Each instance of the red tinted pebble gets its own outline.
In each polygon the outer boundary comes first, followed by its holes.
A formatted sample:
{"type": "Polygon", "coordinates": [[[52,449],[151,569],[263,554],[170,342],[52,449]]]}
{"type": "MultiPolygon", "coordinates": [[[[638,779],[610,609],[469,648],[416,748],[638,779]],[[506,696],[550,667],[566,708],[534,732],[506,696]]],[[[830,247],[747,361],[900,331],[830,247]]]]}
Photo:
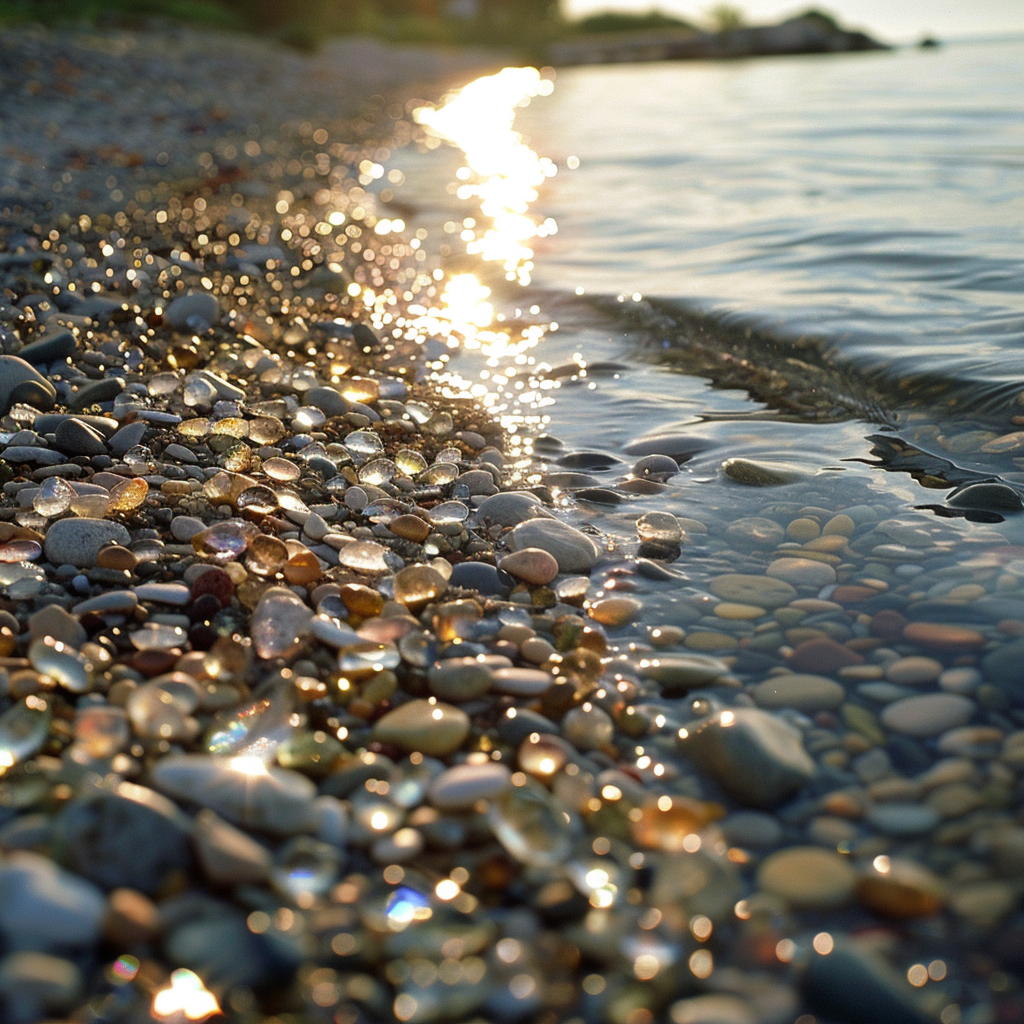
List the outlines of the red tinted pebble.
{"type": "Polygon", "coordinates": [[[200,575],[192,584],[191,591],[194,600],[205,595],[211,595],[217,599],[223,608],[229,604],[234,593],[234,585],[228,573],[221,569],[215,567],[211,567],[200,575]]]}

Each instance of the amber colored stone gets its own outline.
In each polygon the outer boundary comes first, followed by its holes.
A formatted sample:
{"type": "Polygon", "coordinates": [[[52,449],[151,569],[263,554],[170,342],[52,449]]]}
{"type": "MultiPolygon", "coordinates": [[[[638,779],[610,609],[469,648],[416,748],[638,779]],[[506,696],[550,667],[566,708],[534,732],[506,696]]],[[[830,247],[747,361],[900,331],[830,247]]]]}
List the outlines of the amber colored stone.
{"type": "Polygon", "coordinates": [[[346,707],[346,711],[355,717],[367,720],[371,719],[377,711],[376,706],[370,702],[360,697],[356,697],[349,701],[346,707]]]}
{"type": "Polygon", "coordinates": [[[788,660],[788,667],[798,672],[818,673],[829,675],[846,666],[863,664],[864,660],[862,656],[828,637],[820,637],[804,641],[797,646],[788,660]]]}
{"type": "Polygon", "coordinates": [[[10,657],[14,652],[17,646],[17,638],[9,627],[4,626],[0,628],[0,657],[10,657]]]}
{"type": "Polygon", "coordinates": [[[986,643],[986,636],[976,629],[944,623],[918,622],[910,622],[904,627],[903,636],[907,641],[929,647],[943,650],[980,647],[986,643]]]}
{"type": "Polygon", "coordinates": [[[930,916],[939,912],[944,905],[946,896],[945,887],[941,879],[923,865],[907,859],[885,859],[879,868],[878,859],[858,882],[858,897],[863,904],[880,916],[898,919],[910,919],[930,916]]]}
{"type": "Polygon", "coordinates": [[[117,484],[110,490],[108,511],[130,511],[138,507],[145,501],[149,491],[149,484],[139,476],[117,484]]]}
{"type": "Polygon", "coordinates": [[[178,651],[145,650],[136,652],[132,657],[130,663],[133,668],[147,678],[151,678],[172,671],[180,655],[178,651]]]}
{"type": "Polygon", "coordinates": [[[192,584],[191,593],[194,601],[206,595],[210,595],[216,599],[221,607],[225,607],[229,604],[234,593],[235,587],[229,574],[220,568],[212,567],[199,575],[192,584]]]}
{"type": "Polygon", "coordinates": [[[379,616],[384,606],[384,597],[378,591],[361,584],[348,583],[341,586],[339,596],[349,613],[364,618],[379,616]]]}
{"type": "Polygon", "coordinates": [[[664,795],[653,799],[629,813],[630,829],[633,840],[643,848],[675,853],[684,852],[687,835],[700,831],[712,822],[724,816],[724,809],[718,804],[704,802],[680,795],[670,796],[664,795]]]}
{"type": "Polygon", "coordinates": [[[837,603],[842,604],[856,603],[877,596],[878,592],[873,588],[851,584],[837,586],[831,595],[831,599],[837,603]]]}
{"type": "Polygon", "coordinates": [[[308,586],[320,579],[323,573],[319,560],[312,552],[305,550],[292,555],[284,566],[283,573],[289,583],[298,586],[308,586]]]}
{"type": "Polygon", "coordinates": [[[104,938],[114,946],[131,948],[139,944],[149,942],[160,934],[161,926],[159,910],[147,896],[133,889],[121,888],[110,891],[104,925],[104,938]]]}
{"type": "Polygon", "coordinates": [[[138,559],[133,552],[119,545],[110,545],[101,549],[97,555],[96,565],[104,569],[133,572],[138,563],[138,559]]]}
{"type": "Polygon", "coordinates": [[[420,544],[430,535],[431,526],[416,515],[407,514],[399,516],[389,523],[389,529],[397,536],[420,544]]]}
{"type": "Polygon", "coordinates": [[[883,609],[874,614],[868,631],[874,636],[887,641],[897,640],[902,637],[903,630],[908,621],[902,614],[892,609],[883,609]]]}

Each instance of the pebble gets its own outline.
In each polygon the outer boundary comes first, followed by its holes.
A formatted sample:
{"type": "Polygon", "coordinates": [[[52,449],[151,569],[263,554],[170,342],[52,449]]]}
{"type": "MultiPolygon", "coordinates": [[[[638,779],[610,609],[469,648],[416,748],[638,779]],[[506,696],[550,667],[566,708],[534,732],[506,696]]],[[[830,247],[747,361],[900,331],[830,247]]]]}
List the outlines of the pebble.
{"type": "Polygon", "coordinates": [[[890,682],[902,686],[916,686],[931,683],[938,679],[943,670],[942,664],[935,659],[922,656],[908,656],[889,663],[885,670],[886,677],[890,682]]]}
{"type": "Polygon", "coordinates": [[[15,951],[7,954],[0,963],[0,995],[8,1007],[34,1007],[59,1013],[70,1010],[80,998],[84,988],[84,979],[81,970],[72,960],[34,951],[15,951]]]}
{"type": "Polygon", "coordinates": [[[857,873],[848,860],[833,851],[811,846],[794,846],[768,855],[757,870],[757,884],[759,888],[781,898],[793,908],[822,911],[839,909],[852,902],[857,886],[857,873]]]}
{"type": "Polygon", "coordinates": [[[766,570],[767,576],[784,581],[798,588],[808,588],[817,590],[836,582],[836,572],[830,565],[809,559],[794,557],[779,558],[770,563],[766,570]]]}
{"type": "Polygon", "coordinates": [[[536,518],[554,518],[553,514],[545,508],[538,497],[531,492],[515,491],[507,491],[485,498],[476,508],[476,519],[482,523],[492,523],[499,526],[512,527],[536,518]]]}
{"type": "MultiPolygon", "coordinates": [[[[428,681],[431,693],[445,701],[453,701],[457,703],[477,699],[490,690],[494,676],[494,663],[474,658],[451,658],[436,662],[428,671],[428,681]]],[[[506,660],[503,664],[511,666],[506,660]]]]}
{"type": "Polygon", "coordinates": [[[937,827],[941,819],[938,813],[931,808],[917,803],[886,803],[876,805],[867,812],[867,821],[882,834],[896,838],[908,838],[927,834],[937,827]]]}
{"type": "Polygon", "coordinates": [[[846,698],[846,691],[841,685],[826,677],[810,674],[790,674],[771,677],[754,687],[750,694],[759,706],[770,709],[791,708],[805,712],[812,712],[837,709],[846,698]]]}
{"type": "Polygon", "coordinates": [[[772,609],[782,607],[798,597],[796,589],[786,581],[764,576],[737,574],[726,574],[712,579],[709,586],[712,593],[723,600],[743,604],[772,609]]]}
{"type": "Polygon", "coordinates": [[[108,520],[79,517],[59,520],[51,524],[46,534],[44,549],[47,560],[54,565],[71,565],[81,568],[95,567],[99,551],[104,545],[112,543],[128,545],[131,537],[124,525],[108,520]]]}
{"type": "Polygon", "coordinates": [[[15,403],[25,403],[44,410],[52,408],[56,398],[56,391],[52,384],[44,377],[26,360],[12,355],[0,355],[0,413],[7,413],[15,403]]]}
{"type": "Polygon", "coordinates": [[[512,773],[505,765],[489,762],[481,764],[464,764],[455,766],[442,772],[430,783],[427,796],[432,805],[444,811],[470,810],[479,800],[490,800],[499,796],[512,786],[512,773]]]}
{"type": "Polygon", "coordinates": [[[435,757],[445,757],[457,751],[469,735],[470,721],[465,712],[450,704],[419,699],[414,699],[388,712],[374,724],[373,735],[378,742],[389,744],[407,752],[416,752],[435,757]]]}
{"type": "Polygon", "coordinates": [[[534,586],[542,586],[552,582],[559,573],[559,565],[554,556],[547,551],[534,547],[527,547],[504,556],[499,563],[499,568],[517,578],[534,586]]]}
{"type": "Polygon", "coordinates": [[[935,693],[904,698],[886,706],[881,713],[881,721],[885,727],[900,734],[921,738],[934,737],[950,729],[966,725],[974,715],[976,708],[974,701],[962,695],[949,693],[935,693]]]}
{"type": "Polygon", "coordinates": [[[220,305],[216,297],[206,292],[194,292],[174,298],[164,310],[163,318],[166,325],[176,330],[202,332],[209,329],[217,320],[220,314],[220,305]]]}
{"type": "Polygon", "coordinates": [[[555,681],[549,673],[534,669],[511,667],[501,667],[494,670],[492,678],[492,687],[495,691],[515,696],[526,697],[538,696],[546,692],[555,681]]]}
{"type": "Polygon", "coordinates": [[[532,519],[521,523],[512,529],[505,539],[514,552],[532,548],[539,548],[553,556],[558,564],[559,571],[568,573],[589,572],[599,558],[600,550],[595,542],[585,534],[563,522],[553,519],[532,519]]]}
{"type": "Polygon", "coordinates": [[[816,767],[804,748],[800,732],[778,717],[767,712],[750,708],[733,708],[692,723],[680,732],[680,749],[739,803],[749,807],[770,808],[792,796],[816,774],[816,767]]]}
{"type": "Polygon", "coordinates": [[[986,641],[984,634],[971,628],[946,623],[910,622],[904,627],[903,636],[908,642],[915,643],[927,648],[936,648],[942,650],[969,649],[984,645],[986,641]]]}

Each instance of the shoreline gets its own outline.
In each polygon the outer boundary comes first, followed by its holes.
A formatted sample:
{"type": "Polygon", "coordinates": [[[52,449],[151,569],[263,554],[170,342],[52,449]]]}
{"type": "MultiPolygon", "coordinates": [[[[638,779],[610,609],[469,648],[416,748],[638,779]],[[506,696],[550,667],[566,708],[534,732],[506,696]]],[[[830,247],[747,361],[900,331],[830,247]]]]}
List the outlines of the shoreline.
{"type": "MultiPolygon", "coordinates": [[[[208,52],[238,92],[189,91],[189,37],[166,66],[183,86],[140,149],[115,134],[141,111],[128,86],[146,50],[127,51],[102,129],[119,148],[70,160],[50,221],[4,225],[0,396],[5,402],[0,631],[6,687],[0,713],[5,815],[0,821],[0,996],[20,1024],[87,1012],[125,1020],[211,1019],[214,998],[230,1021],[580,1021],[787,1024],[805,1010],[849,1024],[866,1000],[880,1019],[923,1022],[955,1000],[893,981],[886,965],[911,947],[927,980],[941,950],[969,1008],[993,1005],[954,956],[958,924],[989,935],[1021,896],[1003,867],[1021,862],[1012,802],[1022,763],[1020,725],[986,688],[1015,694],[1010,652],[991,622],[916,619],[919,585],[946,593],[955,526],[897,524],[898,504],[852,480],[812,477],[736,458],[720,465],[761,518],[716,508],[709,489],[701,521],[654,510],[632,517],[639,543],[556,518],[555,477],[571,492],[597,466],[552,455],[560,470],[527,490],[487,409],[447,397],[430,377],[448,351],[434,265],[420,244],[362,204],[388,146],[370,119],[330,123],[333,77],[319,78],[314,103],[295,113],[305,81],[285,54],[286,89],[264,68],[266,92],[245,91],[252,60],[208,52]],[[992,837],[995,875],[957,871],[950,850],[979,830],[992,837]],[[654,626],[642,615],[671,587],[687,595],[654,626]],[[863,688],[886,694],[878,715],[865,711],[863,688]],[[275,129],[245,134],[258,111],[275,129]],[[160,164],[166,138],[189,140],[160,164]]],[[[693,452],[677,435],[615,469],[618,493],[654,503],[693,452]]],[[[66,114],[91,84],[61,68],[38,92],[66,114]]],[[[53,185],[21,160],[19,190],[53,185]]],[[[413,131],[398,105],[382,112],[399,134],[413,131]]],[[[601,505],[611,491],[587,485],[575,497],[601,505]]]]}

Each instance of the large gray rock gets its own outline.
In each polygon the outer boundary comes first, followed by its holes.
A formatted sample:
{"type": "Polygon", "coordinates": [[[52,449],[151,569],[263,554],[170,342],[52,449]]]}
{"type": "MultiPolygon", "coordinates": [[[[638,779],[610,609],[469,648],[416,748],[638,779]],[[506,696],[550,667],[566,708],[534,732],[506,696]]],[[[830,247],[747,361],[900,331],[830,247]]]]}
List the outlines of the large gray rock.
{"type": "Polygon", "coordinates": [[[107,889],[128,887],[152,896],[172,872],[188,870],[192,862],[190,839],[191,821],[170,800],[150,789],[129,783],[122,783],[116,792],[102,793],[69,803],[57,818],[54,827],[54,839],[59,845],[62,860],[77,873],[107,889]]]}
{"type": "Polygon", "coordinates": [[[530,548],[537,548],[546,551],[556,559],[560,572],[572,573],[587,572],[594,566],[600,553],[598,546],[589,536],[563,522],[553,519],[532,519],[521,523],[510,532],[507,539],[510,548],[514,551],[530,548]]]}
{"type": "Polygon", "coordinates": [[[546,509],[536,495],[527,491],[509,491],[490,496],[480,503],[476,511],[477,522],[509,527],[534,518],[554,518],[551,512],[546,509]]]}
{"type": "Polygon", "coordinates": [[[130,536],[124,525],[108,520],[81,517],[58,520],[50,525],[46,535],[44,549],[47,560],[54,566],[68,564],[81,568],[95,567],[98,553],[105,545],[115,542],[126,546],[130,541],[130,536]]]}
{"type": "Polygon", "coordinates": [[[216,322],[220,315],[220,304],[216,297],[211,294],[203,292],[193,292],[176,298],[170,302],[163,314],[165,324],[177,330],[206,330],[216,322]]]}
{"type": "Polygon", "coordinates": [[[62,869],[49,859],[34,853],[18,852],[9,856],[0,867],[0,931],[8,948],[46,949],[51,947],[90,946],[98,940],[106,910],[106,902],[102,892],[93,884],[62,869]]]}
{"type": "Polygon", "coordinates": [[[53,408],[56,397],[56,391],[52,384],[44,377],[27,361],[19,357],[11,355],[0,355],[0,414],[7,413],[16,402],[24,402],[42,410],[53,408]]]}
{"type": "Polygon", "coordinates": [[[800,732],[779,717],[760,710],[748,708],[732,708],[712,715],[686,727],[686,736],[680,736],[680,747],[699,769],[707,774],[738,802],[751,807],[770,808],[786,800],[815,775],[816,766],[804,749],[800,732]]]}

